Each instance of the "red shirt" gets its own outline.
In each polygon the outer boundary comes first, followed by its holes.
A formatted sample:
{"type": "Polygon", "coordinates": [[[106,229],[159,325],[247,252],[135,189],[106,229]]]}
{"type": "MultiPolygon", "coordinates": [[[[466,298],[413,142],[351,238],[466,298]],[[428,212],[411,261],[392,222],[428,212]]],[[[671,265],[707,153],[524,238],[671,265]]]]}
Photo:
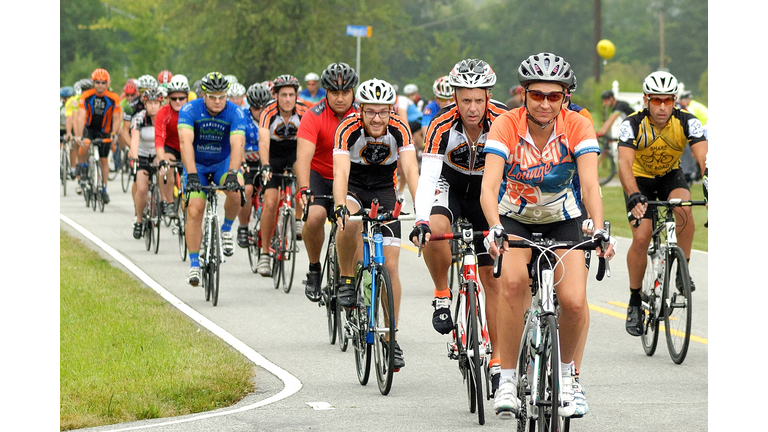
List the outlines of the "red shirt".
{"type": "Polygon", "coordinates": [[[158,112],[155,118],[155,149],[161,149],[166,145],[180,152],[180,146],[177,126],[179,114],[178,112],[173,110],[169,104],[162,107],[158,112]]]}
{"type": "MultiPolygon", "coordinates": [[[[315,171],[327,179],[333,180],[333,158],[334,138],[336,129],[341,120],[335,114],[327,105],[327,99],[325,99],[313,106],[303,115],[298,132],[297,137],[305,139],[312,143],[316,146],[314,156],[311,163],[311,169],[315,171]]],[[[353,104],[343,117],[345,117],[358,111],[355,103],[353,104]]]]}

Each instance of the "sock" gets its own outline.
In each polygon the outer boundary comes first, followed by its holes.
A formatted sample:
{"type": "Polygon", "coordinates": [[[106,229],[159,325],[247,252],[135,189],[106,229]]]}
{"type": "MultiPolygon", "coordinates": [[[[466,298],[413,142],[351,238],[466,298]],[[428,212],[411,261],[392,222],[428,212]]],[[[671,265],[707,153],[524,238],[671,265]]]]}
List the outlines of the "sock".
{"type": "Polygon", "coordinates": [[[517,372],[516,368],[512,368],[514,369],[501,369],[501,381],[502,381],[506,379],[512,380],[515,384],[517,381],[517,372]]]}
{"type": "Polygon", "coordinates": [[[638,307],[642,305],[642,301],[641,294],[640,295],[641,288],[638,288],[634,289],[630,288],[631,293],[629,301],[629,306],[638,306],[638,307]]]}
{"type": "Polygon", "coordinates": [[[489,368],[491,368],[494,366],[499,366],[500,368],[500,359],[498,358],[492,358],[490,361],[489,368]]]}
{"type": "Polygon", "coordinates": [[[309,271],[312,272],[321,272],[322,270],[321,264],[318,262],[316,263],[310,263],[309,267],[309,271]]]}
{"type": "Polygon", "coordinates": [[[561,375],[564,376],[571,376],[571,369],[573,365],[573,362],[565,363],[560,362],[560,367],[561,375]]]}
{"type": "Polygon", "coordinates": [[[230,232],[233,224],[234,220],[229,219],[225,218],[222,224],[221,229],[222,232],[230,232]]]}
{"type": "Polygon", "coordinates": [[[434,297],[437,298],[450,298],[452,297],[451,290],[448,288],[442,289],[444,290],[439,290],[435,287],[434,293],[434,297]]]}
{"type": "Polygon", "coordinates": [[[200,267],[199,260],[199,251],[197,252],[189,252],[190,266],[193,267],[200,267]]]}

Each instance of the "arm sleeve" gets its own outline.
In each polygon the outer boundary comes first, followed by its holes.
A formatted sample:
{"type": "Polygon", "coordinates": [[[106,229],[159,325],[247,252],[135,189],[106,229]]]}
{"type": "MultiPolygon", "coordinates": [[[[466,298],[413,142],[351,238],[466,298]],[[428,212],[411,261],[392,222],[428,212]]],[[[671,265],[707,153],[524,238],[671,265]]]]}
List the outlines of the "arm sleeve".
{"type": "Polygon", "coordinates": [[[435,155],[424,153],[422,156],[422,163],[420,175],[414,203],[415,211],[416,221],[429,221],[429,218],[434,199],[434,192],[442,170],[444,155],[435,155]]]}

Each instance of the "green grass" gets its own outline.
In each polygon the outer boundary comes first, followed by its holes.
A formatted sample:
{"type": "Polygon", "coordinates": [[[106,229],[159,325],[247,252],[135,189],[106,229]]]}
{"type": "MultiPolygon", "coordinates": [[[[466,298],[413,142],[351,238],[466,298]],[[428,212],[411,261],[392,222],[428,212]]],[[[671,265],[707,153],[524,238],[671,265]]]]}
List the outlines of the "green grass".
{"type": "MultiPolygon", "coordinates": [[[[631,229],[626,215],[627,213],[621,186],[610,187],[602,186],[603,200],[604,218],[611,222],[611,234],[617,236],[631,238],[631,229]]],[[[708,229],[704,227],[704,223],[708,221],[707,209],[701,205],[692,207],[693,215],[696,226],[692,248],[697,250],[708,251],[708,229]]],[[[697,183],[691,186],[692,200],[704,200],[701,183],[697,183]]]]}
{"type": "Polygon", "coordinates": [[[234,404],[254,389],[254,365],[219,339],[198,326],[152,291],[109,263],[66,232],[60,232],[60,429],[65,430],[145,419],[175,416],[212,410],[234,404]]]}

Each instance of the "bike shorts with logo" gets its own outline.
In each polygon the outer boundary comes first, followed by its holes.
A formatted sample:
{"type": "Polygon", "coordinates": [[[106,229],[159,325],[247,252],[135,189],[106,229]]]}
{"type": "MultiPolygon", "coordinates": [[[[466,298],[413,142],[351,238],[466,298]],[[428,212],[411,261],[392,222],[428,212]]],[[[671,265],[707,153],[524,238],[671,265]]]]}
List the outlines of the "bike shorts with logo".
{"type": "MultiPolygon", "coordinates": [[[[635,177],[639,191],[649,200],[654,201],[664,201],[668,200],[670,195],[673,190],[682,188],[683,189],[690,190],[684,174],[683,170],[678,168],[671,171],[665,175],[653,178],[635,177]]],[[[644,219],[651,219],[652,212],[648,211],[643,216],[644,219]]],[[[628,207],[629,196],[624,192],[625,203],[628,207]]],[[[631,209],[627,208],[628,213],[631,209]]]]}
{"type": "MultiPolygon", "coordinates": [[[[197,172],[202,186],[209,186],[211,178],[217,185],[222,186],[226,179],[228,173],[230,161],[230,155],[227,158],[215,164],[208,166],[200,164],[196,164],[197,172]]],[[[193,192],[188,196],[191,198],[206,198],[205,191],[193,192]]],[[[186,167],[183,174],[183,180],[184,188],[186,191],[187,175],[186,167]]],[[[242,173],[238,173],[238,178],[243,179],[242,173]]]]}

